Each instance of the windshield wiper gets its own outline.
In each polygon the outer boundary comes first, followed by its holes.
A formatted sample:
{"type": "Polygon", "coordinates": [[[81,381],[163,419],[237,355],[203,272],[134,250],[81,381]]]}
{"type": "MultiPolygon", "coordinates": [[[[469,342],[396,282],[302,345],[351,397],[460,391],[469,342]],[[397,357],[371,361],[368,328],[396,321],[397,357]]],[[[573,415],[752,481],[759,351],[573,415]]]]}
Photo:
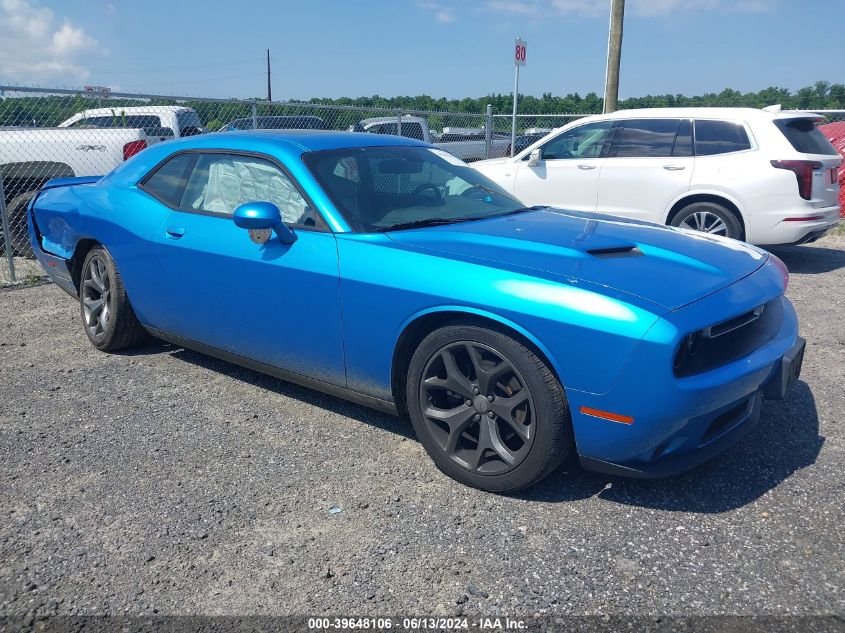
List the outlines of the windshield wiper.
{"type": "Polygon", "coordinates": [[[522,207],[493,216],[489,217],[500,217],[518,214],[533,211],[550,208],[547,205],[537,205],[533,206],[527,207],[522,207]]]}
{"type": "Polygon", "coordinates": [[[435,217],[399,223],[383,227],[378,227],[373,230],[376,232],[386,232],[414,228],[419,228],[429,226],[435,226],[453,224],[469,220],[471,218],[443,218],[435,217]]]}

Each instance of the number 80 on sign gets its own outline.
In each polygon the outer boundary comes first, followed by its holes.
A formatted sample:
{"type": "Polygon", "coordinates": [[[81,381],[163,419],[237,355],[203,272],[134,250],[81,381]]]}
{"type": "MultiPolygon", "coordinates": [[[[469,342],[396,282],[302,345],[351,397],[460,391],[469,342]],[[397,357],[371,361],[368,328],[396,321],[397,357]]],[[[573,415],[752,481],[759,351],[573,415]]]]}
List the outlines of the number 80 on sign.
{"type": "Polygon", "coordinates": [[[524,40],[516,39],[515,46],[515,65],[520,66],[526,65],[527,48],[527,44],[524,40]]]}

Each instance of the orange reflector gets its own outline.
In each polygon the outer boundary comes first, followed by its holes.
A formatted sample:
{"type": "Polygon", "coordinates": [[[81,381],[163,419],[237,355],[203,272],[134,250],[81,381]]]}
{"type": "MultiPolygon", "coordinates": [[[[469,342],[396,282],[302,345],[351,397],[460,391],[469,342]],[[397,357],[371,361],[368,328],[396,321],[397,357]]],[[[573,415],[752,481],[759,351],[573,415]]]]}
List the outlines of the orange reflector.
{"type": "Polygon", "coordinates": [[[623,424],[631,424],[635,421],[633,417],[621,415],[596,409],[588,407],[581,406],[579,411],[583,414],[623,424]]]}

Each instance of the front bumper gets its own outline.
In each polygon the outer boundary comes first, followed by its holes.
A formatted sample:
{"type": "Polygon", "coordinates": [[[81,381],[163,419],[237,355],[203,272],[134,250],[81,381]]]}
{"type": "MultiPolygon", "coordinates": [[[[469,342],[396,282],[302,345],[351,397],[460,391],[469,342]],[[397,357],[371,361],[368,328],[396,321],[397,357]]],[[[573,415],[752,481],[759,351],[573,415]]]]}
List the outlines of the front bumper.
{"type": "Polygon", "coordinates": [[[758,390],[734,403],[719,408],[699,418],[691,419],[681,434],[655,448],[648,460],[636,460],[622,465],[582,455],[580,459],[582,466],[587,469],[608,474],[639,478],[656,478],[673,476],[695,468],[733,446],[750,432],[759,421],[763,399],[783,399],[800,375],[806,341],[798,336],[792,349],[784,355],[773,374],[758,390]],[[673,443],[678,450],[669,451],[673,443]]]}
{"type": "Polygon", "coordinates": [[[792,307],[773,281],[768,266],[729,287],[663,317],[636,348],[611,389],[603,395],[567,389],[577,448],[583,465],[592,470],[637,477],[658,477],[674,475],[693,468],[729,448],[749,432],[759,420],[763,398],[782,398],[799,376],[805,342],[798,336],[796,316],[792,307]],[[713,316],[735,313],[771,301],[781,301],[782,319],[774,335],[762,345],[749,353],[726,364],[688,377],[677,378],[672,371],[672,356],[679,336],[713,322],[713,316]],[[628,423],[620,423],[582,412],[582,408],[610,412],[633,420],[628,423]]]}

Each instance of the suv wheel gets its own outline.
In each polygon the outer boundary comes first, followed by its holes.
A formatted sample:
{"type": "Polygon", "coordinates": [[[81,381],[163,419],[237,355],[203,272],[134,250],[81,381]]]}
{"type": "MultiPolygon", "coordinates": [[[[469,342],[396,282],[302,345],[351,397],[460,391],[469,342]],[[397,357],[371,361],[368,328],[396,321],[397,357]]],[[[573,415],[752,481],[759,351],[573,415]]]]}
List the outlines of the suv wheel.
{"type": "Polygon", "coordinates": [[[672,226],[685,228],[735,239],[742,239],[742,227],[738,219],[730,210],[723,206],[712,202],[697,202],[685,206],[676,213],[670,222],[672,226]]]}
{"type": "Polygon", "coordinates": [[[412,357],[409,369],[406,394],[411,420],[419,439],[438,467],[447,475],[463,483],[483,490],[506,493],[526,488],[541,480],[561,464],[572,444],[571,423],[563,389],[551,370],[533,351],[503,332],[467,324],[456,323],[434,331],[423,340],[412,357]]]}

